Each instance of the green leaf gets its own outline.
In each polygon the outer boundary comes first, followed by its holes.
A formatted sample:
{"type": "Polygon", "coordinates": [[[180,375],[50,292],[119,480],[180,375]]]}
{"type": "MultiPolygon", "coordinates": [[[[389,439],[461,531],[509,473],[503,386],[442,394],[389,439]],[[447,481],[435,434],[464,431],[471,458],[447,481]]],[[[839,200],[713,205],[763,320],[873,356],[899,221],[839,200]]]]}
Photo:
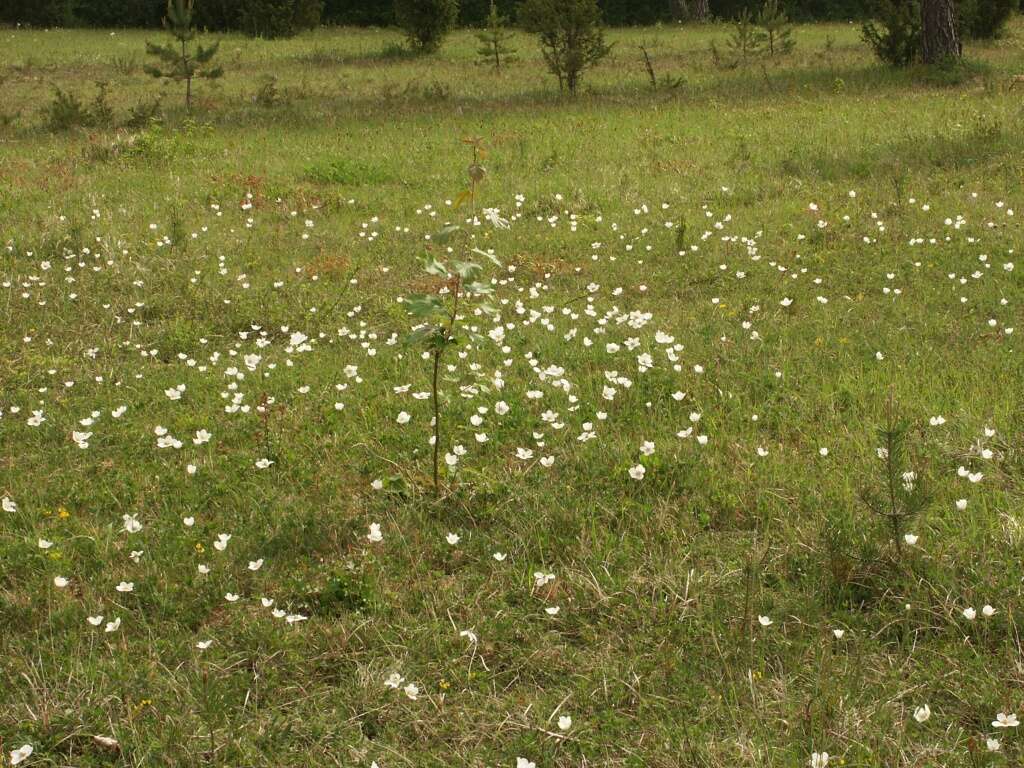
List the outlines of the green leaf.
{"type": "Polygon", "coordinates": [[[424,271],[428,274],[446,278],[450,277],[450,274],[445,264],[431,257],[425,257],[423,260],[424,271]]]}
{"type": "Polygon", "coordinates": [[[482,271],[482,268],[477,264],[472,262],[456,261],[452,261],[452,267],[459,276],[464,280],[469,280],[482,271]]]}
{"type": "Polygon", "coordinates": [[[461,230],[461,227],[457,225],[448,225],[432,236],[432,241],[443,245],[449,241],[455,233],[461,230]]]}
{"type": "Polygon", "coordinates": [[[408,297],[404,303],[409,313],[415,317],[420,318],[427,318],[443,312],[444,306],[442,300],[437,295],[429,295],[419,294],[408,297]]]}
{"type": "Polygon", "coordinates": [[[471,251],[486,258],[497,267],[501,267],[503,266],[496,256],[483,250],[473,247],[471,251]]]}

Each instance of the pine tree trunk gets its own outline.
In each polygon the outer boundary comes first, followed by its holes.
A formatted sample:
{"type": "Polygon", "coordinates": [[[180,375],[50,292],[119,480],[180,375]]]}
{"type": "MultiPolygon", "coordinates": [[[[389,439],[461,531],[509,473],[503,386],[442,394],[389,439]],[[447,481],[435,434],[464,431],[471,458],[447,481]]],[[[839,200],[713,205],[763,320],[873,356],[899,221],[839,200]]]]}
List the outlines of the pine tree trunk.
{"type": "Polygon", "coordinates": [[[709,0],[694,0],[693,18],[697,21],[703,22],[707,20],[710,14],[709,0]]]}
{"type": "Polygon", "coordinates": [[[922,0],[921,5],[922,31],[922,51],[924,63],[933,64],[961,58],[962,50],[957,30],[953,0],[922,0]]]}

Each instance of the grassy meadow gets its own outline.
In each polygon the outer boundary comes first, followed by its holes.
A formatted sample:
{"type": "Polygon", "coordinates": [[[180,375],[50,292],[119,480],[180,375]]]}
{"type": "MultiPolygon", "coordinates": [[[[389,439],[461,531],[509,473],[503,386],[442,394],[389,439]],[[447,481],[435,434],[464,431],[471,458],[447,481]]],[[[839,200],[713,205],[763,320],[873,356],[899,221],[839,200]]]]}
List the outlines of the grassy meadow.
{"type": "Polygon", "coordinates": [[[610,30],[613,54],[587,76],[577,99],[561,98],[530,37],[518,35],[519,59],[498,72],[476,62],[474,35],[461,30],[429,57],[403,55],[394,30],[323,29],[284,42],[222,37],[223,80],[196,83],[196,110],[186,115],[182,90],[144,75],[144,44],[160,32],[0,29],[0,734],[1,758],[31,766],[612,766],[1016,766],[1024,763],[1024,652],[1016,619],[1024,576],[1024,259],[1024,87],[1024,23],[1018,17],[1004,39],[970,47],[964,72],[891,71],[873,61],[854,24],[797,27],[793,54],[730,68],[723,26],[610,30]],[[431,360],[409,337],[414,293],[451,301],[451,282],[423,271],[422,256],[449,262],[468,254],[480,263],[493,313],[471,298],[458,314],[469,332],[440,365],[442,494],[431,483],[431,360]],[[51,125],[55,87],[92,105],[100,83],[106,96],[91,126],[51,125]],[[893,413],[906,424],[906,463],[890,478],[879,432],[893,413]],[[487,174],[471,204],[453,205],[466,186],[470,136],[483,138],[487,174]],[[897,530],[872,509],[911,495],[921,510],[897,530]],[[650,53],[659,87],[650,87],[639,46],[650,53]],[[463,227],[446,244],[436,235],[448,223],[463,227]]]}

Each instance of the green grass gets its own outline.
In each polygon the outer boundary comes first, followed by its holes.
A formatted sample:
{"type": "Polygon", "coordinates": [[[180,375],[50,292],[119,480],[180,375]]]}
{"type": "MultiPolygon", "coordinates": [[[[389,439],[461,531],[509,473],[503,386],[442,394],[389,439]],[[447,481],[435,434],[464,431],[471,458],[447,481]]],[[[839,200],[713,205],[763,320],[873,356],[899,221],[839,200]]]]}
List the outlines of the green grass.
{"type": "MultiPolygon", "coordinates": [[[[518,38],[521,60],[499,74],[474,63],[474,37],[458,32],[432,57],[396,56],[394,31],[328,29],[283,42],[223,39],[224,80],[197,84],[198,109],[186,117],[180,93],[141,74],[143,42],[157,32],[3,30],[0,75],[0,495],[14,502],[0,517],[0,739],[4,752],[33,744],[32,765],[514,766],[520,756],[547,766],[800,766],[821,750],[845,766],[1018,766],[1024,751],[1017,729],[990,727],[998,711],[1023,713],[1018,625],[1024,533],[1021,234],[1024,100],[1009,80],[1024,69],[1019,20],[1002,41],[968,49],[971,66],[955,74],[886,70],[871,61],[853,25],[798,27],[795,54],[742,69],[716,67],[708,46],[725,27],[612,30],[613,56],[589,75],[577,100],[561,98],[527,37],[518,38]],[[439,501],[432,496],[428,440],[430,363],[402,342],[412,325],[397,298],[439,287],[416,263],[445,221],[459,221],[506,266],[490,267],[506,339],[453,350],[445,362],[443,449],[467,448],[439,501]],[[920,538],[900,559],[861,496],[882,482],[878,434],[891,395],[909,426],[909,460],[934,499],[909,529],[920,538]],[[55,86],[89,101],[106,81],[112,124],[51,131],[45,115],[55,86]],[[464,190],[468,151],[459,139],[479,134],[490,151],[477,203],[514,220],[506,231],[445,204],[464,190]],[[679,88],[650,89],[637,44],[679,88]],[[163,92],[160,120],[127,127],[133,110],[163,92]],[[416,701],[383,684],[393,671],[420,687],[416,701]],[[183,444],[158,449],[158,426],[183,444]],[[123,532],[123,515],[136,515],[142,531],[123,532]],[[263,598],[303,622],[273,617],[263,598]],[[934,714],[920,725],[911,714],[926,703],[934,714]],[[370,524],[380,523],[384,541],[367,541],[370,524]],[[276,98],[259,97],[272,76],[276,98]],[[92,432],[82,450],[71,433],[92,432]]],[[[485,333],[494,320],[466,315],[485,333]]]]}

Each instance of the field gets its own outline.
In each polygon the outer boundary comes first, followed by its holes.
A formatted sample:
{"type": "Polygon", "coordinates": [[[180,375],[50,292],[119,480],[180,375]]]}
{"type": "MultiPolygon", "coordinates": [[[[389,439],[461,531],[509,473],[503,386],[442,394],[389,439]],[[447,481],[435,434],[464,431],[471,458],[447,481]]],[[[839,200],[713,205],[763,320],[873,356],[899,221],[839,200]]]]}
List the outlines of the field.
{"type": "Polygon", "coordinates": [[[0,765],[25,743],[33,748],[23,765],[84,766],[772,766],[967,766],[1023,764],[1024,652],[1016,619],[1024,576],[1023,210],[1024,90],[1009,85],[1024,68],[1020,18],[1003,40],[969,48],[966,71],[889,70],[873,62],[854,25],[797,27],[793,54],[731,69],[708,49],[713,39],[724,54],[725,26],[610,30],[615,47],[574,100],[559,95],[531,38],[518,36],[519,59],[498,73],[476,63],[473,34],[460,31],[426,59],[400,53],[396,31],[332,29],[275,42],[223,37],[224,79],[196,84],[197,108],[186,115],[180,89],[144,75],[144,42],[159,32],[0,29],[0,498],[0,765]],[[422,263],[477,261],[481,296],[461,296],[460,337],[440,362],[440,495],[432,483],[432,360],[407,309],[452,299],[457,283],[422,263]],[[55,86],[92,104],[100,81],[107,108],[86,127],[50,125],[55,86]],[[466,187],[472,136],[482,138],[487,172],[472,201],[454,204],[466,187]],[[888,452],[881,431],[896,420],[906,427],[888,452]],[[659,87],[650,85],[639,46],[650,52],[659,87]],[[909,515],[890,526],[892,503],[909,515]]]}

